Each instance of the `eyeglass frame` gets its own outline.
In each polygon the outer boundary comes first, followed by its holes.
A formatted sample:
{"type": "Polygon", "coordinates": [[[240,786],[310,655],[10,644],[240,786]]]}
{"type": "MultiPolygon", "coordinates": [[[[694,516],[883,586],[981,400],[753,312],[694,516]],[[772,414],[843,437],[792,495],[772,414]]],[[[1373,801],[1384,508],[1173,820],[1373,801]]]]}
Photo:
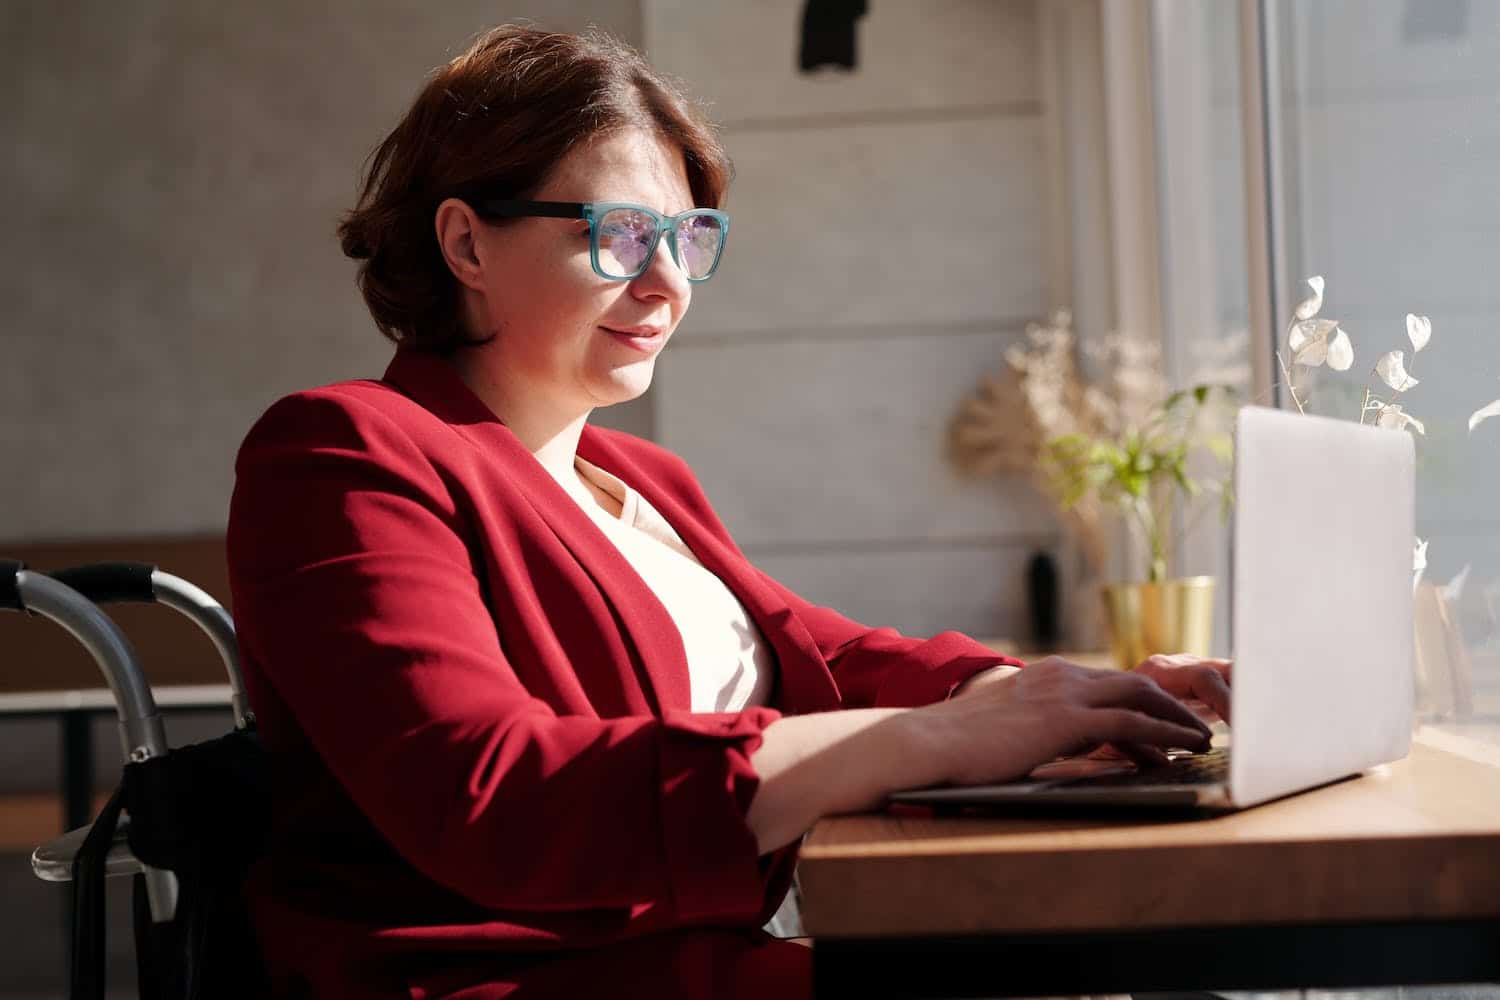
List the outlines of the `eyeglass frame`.
{"type": "Polygon", "coordinates": [[[612,281],[630,281],[645,273],[653,261],[658,246],[667,232],[674,232],[674,237],[669,243],[669,250],[674,261],[690,283],[707,282],[717,271],[728,235],[730,219],[727,213],[712,208],[694,208],[669,216],[643,205],[625,202],[566,202],[462,197],[463,201],[485,218],[549,218],[584,219],[589,223],[591,265],[597,276],[612,281]],[[626,276],[608,274],[601,267],[599,261],[599,227],[596,222],[611,210],[628,209],[641,212],[652,218],[656,226],[656,233],[638,270],[626,276]],[[720,243],[707,274],[694,278],[682,262],[675,235],[678,226],[684,219],[696,216],[708,216],[718,221],[721,228],[720,243]]]}

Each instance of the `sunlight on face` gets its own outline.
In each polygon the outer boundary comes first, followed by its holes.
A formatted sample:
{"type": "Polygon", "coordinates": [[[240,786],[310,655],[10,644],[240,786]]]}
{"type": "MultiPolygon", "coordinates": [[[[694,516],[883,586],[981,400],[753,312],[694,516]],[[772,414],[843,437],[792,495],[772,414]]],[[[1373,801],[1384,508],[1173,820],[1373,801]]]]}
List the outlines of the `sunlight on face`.
{"type": "MultiPolygon", "coordinates": [[[[588,224],[581,220],[528,218],[483,227],[477,240],[484,267],[481,316],[496,339],[484,349],[483,363],[494,382],[507,386],[509,395],[551,415],[572,415],[636,398],[649,388],[657,355],[686,312],[692,288],[664,245],[659,248],[649,267],[633,281],[611,281],[594,274],[590,260],[588,224]],[[633,342],[610,331],[624,331],[639,338],[633,342]]],[[[536,200],[578,202],[626,201],[644,205],[668,215],[693,206],[681,151],[648,133],[632,130],[600,138],[569,153],[532,198],[536,200]]]]}

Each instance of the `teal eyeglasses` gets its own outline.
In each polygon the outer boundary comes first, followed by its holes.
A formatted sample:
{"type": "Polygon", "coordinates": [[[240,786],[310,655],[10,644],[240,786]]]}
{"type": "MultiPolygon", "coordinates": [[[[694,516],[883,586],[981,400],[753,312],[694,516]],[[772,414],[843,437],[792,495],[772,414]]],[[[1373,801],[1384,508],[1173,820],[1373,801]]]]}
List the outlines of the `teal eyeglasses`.
{"type": "Polygon", "coordinates": [[[668,217],[647,207],[631,203],[609,202],[582,203],[496,199],[465,199],[479,215],[489,218],[543,217],[588,220],[590,228],[592,267],[599,276],[611,280],[631,280],[643,273],[650,265],[662,236],[670,232],[673,238],[667,241],[671,254],[690,282],[704,282],[713,276],[721,257],[729,226],[728,214],[714,209],[696,208],[668,217]]]}

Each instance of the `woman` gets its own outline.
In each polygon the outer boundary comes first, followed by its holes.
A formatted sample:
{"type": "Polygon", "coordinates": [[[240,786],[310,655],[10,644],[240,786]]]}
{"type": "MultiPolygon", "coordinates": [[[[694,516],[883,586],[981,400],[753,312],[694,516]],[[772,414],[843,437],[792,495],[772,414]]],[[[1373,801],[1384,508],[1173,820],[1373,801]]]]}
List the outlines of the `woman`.
{"type": "Polygon", "coordinates": [[[588,425],[589,412],[642,394],[698,283],[713,275],[729,226],[720,206],[731,168],[700,115],[634,53],[616,42],[505,26],[491,32],[434,76],[370,163],[361,199],[340,230],[374,320],[398,346],[385,377],[300,392],[277,402],[251,430],[239,455],[228,537],[233,597],[252,702],[271,758],[276,799],[271,848],[248,884],[263,951],[279,995],[367,996],[807,995],[811,952],[760,929],[787,894],[800,837],[820,815],[877,806],[889,790],[941,782],[1013,778],[1058,755],[1117,741],[1148,748],[1202,745],[1207,729],[1174,695],[1202,695],[1228,711],[1220,664],[1160,662],[1132,677],[1046,660],[1026,668],[953,631],[924,640],[866,627],[801,599],[745,560],[682,459],[637,437],[588,425]]]}

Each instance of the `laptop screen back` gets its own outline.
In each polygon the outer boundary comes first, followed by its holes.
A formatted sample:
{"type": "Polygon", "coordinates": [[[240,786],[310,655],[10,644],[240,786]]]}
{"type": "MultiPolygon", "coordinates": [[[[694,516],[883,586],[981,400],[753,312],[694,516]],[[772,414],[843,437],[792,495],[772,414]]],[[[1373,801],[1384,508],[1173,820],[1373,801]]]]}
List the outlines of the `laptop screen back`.
{"type": "Polygon", "coordinates": [[[1237,420],[1233,611],[1234,646],[1234,717],[1230,788],[1236,805],[1251,805],[1403,757],[1409,749],[1414,695],[1414,643],[1413,638],[1414,448],[1409,433],[1257,407],[1244,407],[1237,420]]]}

